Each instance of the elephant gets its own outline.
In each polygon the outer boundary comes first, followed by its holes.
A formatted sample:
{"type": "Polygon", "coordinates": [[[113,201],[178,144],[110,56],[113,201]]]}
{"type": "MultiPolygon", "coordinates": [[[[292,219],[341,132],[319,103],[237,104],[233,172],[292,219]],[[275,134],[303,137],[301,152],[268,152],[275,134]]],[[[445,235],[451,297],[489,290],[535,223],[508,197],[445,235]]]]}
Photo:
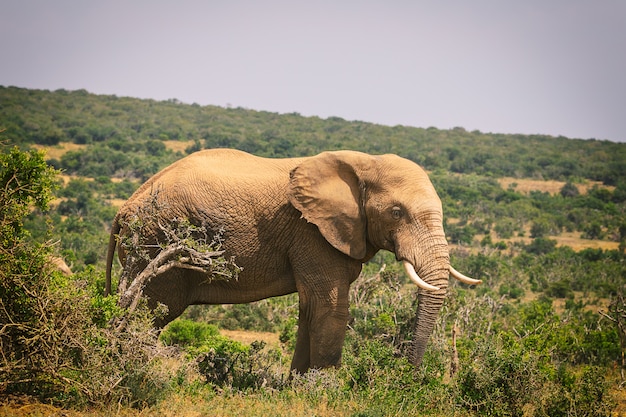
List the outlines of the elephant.
{"type": "MultiPolygon", "coordinates": [[[[159,189],[158,198],[165,203],[158,214],[160,219],[185,218],[192,224],[203,225],[214,233],[220,230],[225,256],[232,257],[241,269],[237,280],[207,282],[206,274],[196,270],[174,268],[148,281],[143,291],[151,306],[161,303],[168,307],[166,316],[158,320],[157,326],[163,326],[181,314],[188,305],[245,303],[298,292],[299,312],[296,346],[291,365],[292,371],[303,373],[309,369],[340,366],[342,349],[349,319],[349,286],[359,275],[363,265],[380,250],[392,251],[418,287],[418,304],[412,342],[406,356],[414,365],[419,366],[445,297],[450,275],[468,284],[477,284],[481,282],[461,274],[450,265],[448,244],[444,233],[442,204],[426,172],[414,162],[393,154],[373,155],[347,150],[323,152],[315,156],[298,158],[262,158],[234,149],[207,149],[186,156],[156,174],[141,186],[119,210],[113,221],[108,248],[106,272],[106,293],[111,292],[111,270],[116,247],[121,265],[125,268],[125,255],[119,241],[130,233],[126,223],[130,216],[147,203],[153,190],[159,189]]],[[[158,230],[145,231],[148,240],[156,240],[158,230]]]]}
{"type": "Polygon", "coordinates": [[[71,269],[62,257],[54,256],[50,256],[49,259],[50,265],[52,269],[53,270],[57,271],[66,276],[70,276],[74,274],[73,273],[71,269]]]}

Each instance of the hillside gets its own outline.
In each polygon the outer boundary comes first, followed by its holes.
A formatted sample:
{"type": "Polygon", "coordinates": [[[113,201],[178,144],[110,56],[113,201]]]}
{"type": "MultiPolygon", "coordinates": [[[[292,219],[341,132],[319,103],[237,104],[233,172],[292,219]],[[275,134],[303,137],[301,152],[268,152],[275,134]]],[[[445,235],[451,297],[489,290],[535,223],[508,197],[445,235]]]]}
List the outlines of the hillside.
{"type": "Polygon", "coordinates": [[[213,106],[187,105],[174,100],[161,102],[123,97],[92,95],[83,90],[75,91],[58,90],[54,92],[0,86],[0,123],[6,131],[4,135],[11,143],[53,145],[63,142],[92,145],[97,149],[106,149],[112,154],[107,167],[96,173],[91,171],[88,163],[80,167],[64,167],[82,174],[118,176],[129,174],[120,161],[129,162],[134,175],[145,176],[152,170],[136,161],[128,161],[119,154],[129,149],[148,155],[160,154],[162,141],[194,141],[194,148],[233,147],[263,156],[278,157],[312,155],[324,150],[346,148],[371,153],[395,153],[413,160],[429,170],[442,170],[466,174],[473,173],[496,177],[530,178],[561,181],[583,179],[599,181],[607,185],[616,185],[626,179],[626,145],[607,141],[579,140],[539,135],[510,135],[469,132],[460,127],[450,130],[398,126],[390,127],[332,117],[326,119],[255,111],[239,108],[228,109],[213,106]]]}
{"type": "MultiPolygon", "coordinates": [[[[485,282],[476,288],[452,282],[422,370],[416,375],[400,355],[411,333],[416,293],[391,253],[379,252],[352,287],[349,331],[341,369],[288,380],[285,375],[294,346],[298,311],[296,294],[251,304],[188,308],[184,318],[165,331],[161,342],[177,340],[179,356],[126,366],[126,374],[107,375],[109,367],[87,366],[90,351],[99,359],[111,357],[99,335],[69,348],[69,371],[58,380],[45,379],[44,390],[32,384],[0,384],[0,413],[16,411],[23,400],[7,397],[19,405],[2,408],[4,392],[27,393],[79,415],[86,404],[104,415],[112,410],[121,415],[205,415],[221,409],[224,415],[271,413],[278,415],[512,415],[605,415],[611,410],[626,411],[624,344],[619,317],[626,309],[626,144],[535,135],[515,135],[397,126],[391,127],[362,122],[196,105],[90,94],[85,91],[42,91],[0,86],[0,141],[3,157],[13,147],[44,150],[47,163],[61,170],[50,208],[26,210],[24,238],[31,243],[54,242],[52,253],[63,257],[77,275],[72,278],[55,278],[53,290],[73,298],[39,305],[64,306],[76,300],[74,323],[91,320],[100,327],[115,313],[115,299],[102,297],[108,230],[117,209],[145,179],[172,162],[196,150],[213,147],[233,147],[267,157],[303,156],[334,149],[353,149],[371,153],[395,152],[426,167],[444,206],[445,226],[454,267],[485,282]],[[212,351],[218,351],[229,364],[221,368],[205,361],[212,351]],[[450,375],[455,354],[459,371],[450,375]],[[93,374],[105,381],[101,386],[93,383],[93,374]],[[264,340],[269,346],[251,343],[252,339],[264,340]]],[[[119,338],[118,342],[126,353],[141,350],[119,338]]],[[[62,349],[64,337],[40,339],[62,349]]],[[[57,313],[36,315],[35,320],[65,318],[57,313]]],[[[32,329],[54,329],[54,324],[36,322],[32,329]]],[[[0,363],[0,375],[11,370],[0,363]]],[[[51,370],[63,360],[56,355],[51,370]]],[[[33,416],[47,407],[34,407],[33,416]]]]}

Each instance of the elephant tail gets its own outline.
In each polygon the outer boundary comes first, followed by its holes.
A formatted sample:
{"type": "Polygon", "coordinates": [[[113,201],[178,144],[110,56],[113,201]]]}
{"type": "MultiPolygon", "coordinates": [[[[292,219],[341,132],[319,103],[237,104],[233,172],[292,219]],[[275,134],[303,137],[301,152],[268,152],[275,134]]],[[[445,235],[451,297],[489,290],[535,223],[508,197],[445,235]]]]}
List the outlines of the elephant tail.
{"type": "Polygon", "coordinates": [[[113,221],[111,229],[108,247],[106,262],[106,273],[105,296],[111,295],[111,287],[112,265],[115,252],[117,244],[117,236],[120,230],[120,226],[118,216],[116,216],[113,221]]]}

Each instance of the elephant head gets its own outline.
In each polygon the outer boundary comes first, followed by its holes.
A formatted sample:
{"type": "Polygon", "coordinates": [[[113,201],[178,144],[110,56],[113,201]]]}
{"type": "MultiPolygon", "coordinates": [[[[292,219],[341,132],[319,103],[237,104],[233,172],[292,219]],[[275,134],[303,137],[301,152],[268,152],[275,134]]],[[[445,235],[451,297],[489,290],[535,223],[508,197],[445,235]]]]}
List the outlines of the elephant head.
{"type": "Polygon", "coordinates": [[[443,227],[442,204],[425,171],[415,163],[394,155],[373,156],[356,152],[340,151],[323,153],[305,160],[291,171],[289,197],[291,203],[309,223],[314,223],[327,241],[338,250],[356,260],[367,261],[380,249],[392,251],[398,260],[402,262],[411,280],[419,286],[418,305],[412,344],[408,354],[410,361],[417,366],[421,363],[425,349],[445,297],[449,275],[470,284],[481,283],[457,272],[450,264],[448,246],[443,227]]]}

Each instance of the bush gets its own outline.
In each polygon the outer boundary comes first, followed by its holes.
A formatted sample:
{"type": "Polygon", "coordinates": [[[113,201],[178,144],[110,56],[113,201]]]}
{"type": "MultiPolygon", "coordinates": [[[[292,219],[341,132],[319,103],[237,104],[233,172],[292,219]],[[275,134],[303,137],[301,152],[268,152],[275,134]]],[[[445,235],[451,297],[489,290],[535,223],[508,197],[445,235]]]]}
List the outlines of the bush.
{"type": "Polygon", "coordinates": [[[604,416],[609,414],[610,406],[607,401],[608,389],[604,374],[599,368],[585,367],[581,375],[569,370],[566,366],[553,364],[550,360],[549,355],[528,349],[516,341],[516,336],[503,332],[495,338],[479,340],[471,356],[472,362],[463,364],[453,386],[456,402],[468,410],[491,416],[517,416],[530,415],[563,416],[575,415],[594,416],[604,416]]]}
{"type": "Polygon", "coordinates": [[[298,321],[296,317],[290,317],[284,320],[280,331],[279,340],[286,348],[289,352],[294,352],[297,341],[297,325],[298,321]]]}
{"type": "Polygon", "coordinates": [[[257,341],[249,345],[221,336],[216,326],[187,319],[180,318],[170,323],[162,332],[160,339],[168,345],[181,345],[186,351],[188,360],[193,360],[199,373],[207,383],[223,388],[227,388],[237,391],[243,391],[267,385],[278,387],[282,386],[284,379],[282,373],[282,353],[277,350],[266,349],[265,342],[257,341]]]}
{"type": "Polygon", "coordinates": [[[361,404],[369,404],[370,406],[362,410],[363,415],[421,415],[425,410],[449,412],[446,388],[442,381],[445,370],[445,360],[440,350],[429,347],[426,352],[421,367],[417,369],[409,363],[406,357],[386,341],[368,339],[353,333],[348,336],[344,350],[343,363],[338,373],[346,393],[350,393],[350,399],[361,404]]]}
{"type": "Polygon", "coordinates": [[[505,295],[513,299],[519,299],[524,296],[525,292],[522,287],[515,283],[508,284],[506,283],[502,283],[498,291],[500,295],[505,295]]]}
{"type": "Polygon", "coordinates": [[[265,350],[265,342],[256,341],[248,345],[218,335],[208,339],[200,346],[193,350],[200,374],[205,378],[207,382],[223,388],[228,388],[238,391],[244,391],[265,386],[280,388],[286,382],[282,373],[282,353],[277,350],[265,350]]]}
{"type": "Polygon", "coordinates": [[[170,356],[172,351],[156,348],[156,333],[152,328],[152,318],[145,308],[137,309],[135,314],[128,318],[127,332],[119,333],[102,326],[111,318],[121,313],[112,298],[104,299],[92,293],[95,287],[88,284],[95,281],[92,268],[70,277],[54,270],[49,261],[53,248],[50,244],[32,242],[23,227],[23,220],[33,207],[46,210],[55,173],[44,163],[43,154],[35,152],[23,153],[15,149],[8,154],[0,154],[0,277],[0,349],[0,395],[25,394],[36,396],[42,400],[75,404],[154,404],[169,388],[172,376],[161,360],[170,356]]]}
{"type": "Polygon", "coordinates": [[[560,190],[561,197],[562,196],[566,198],[577,197],[580,193],[577,186],[570,182],[567,182],[560,190]]]}
{"type": "Polygon", "coordinates": [[[539,255],[548,253],[553,251],[556,247],[557,241],[555,240],[544,238],[535,238],[530,244],[525,246],[525,250],[529,253],[535,254],[539,255]]]}
{"type": "Polygon", "coordinates": [[[163,331],[160,336],[160,340],[162,341],[167,345],[195,346],[199,346],[208,339],[219,335],[219,331],[216,326],[194,321],[187,319],[178,319],[168,324],[168,325],[163,331]]]}

